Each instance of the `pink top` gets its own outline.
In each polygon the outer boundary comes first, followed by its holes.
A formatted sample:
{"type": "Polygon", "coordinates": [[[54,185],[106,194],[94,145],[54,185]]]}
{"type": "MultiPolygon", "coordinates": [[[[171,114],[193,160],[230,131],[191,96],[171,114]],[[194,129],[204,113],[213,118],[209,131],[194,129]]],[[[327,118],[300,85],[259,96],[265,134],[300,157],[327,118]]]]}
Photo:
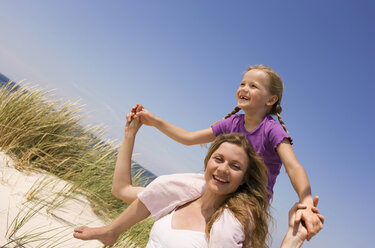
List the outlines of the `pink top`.
{"type": "Polygon", "coordinates": [[[172,228],[172,221],[175,211],[171,211],[173,212],[164,216],[155,222],[150,232],[149,239],[146,248],[201,248],[208,248],[208,241],[205,232],[181,229],[176,229],[172,228]]]}
{"type": "MultiPolygon", "coordinates": [[[[187,173],[185,174],[177,174],[160,176],[148,185],[145,190],[138,194],[138,198],[143,202],[150,212],[153,218],[157,220],[175,209],[175,208],[200,197],[203,193],[205,189],[205,184],[204,175],[198,174],[187,173]],[[173,194],[168,193],[171,187],[174,189],[173,194]]],[[[215,222],[212,227],[210,232],[209,247],[212,248],[238,248],[243,247],[244,235],[243,229],[241,224],[228,209],[225,209],[220,217],[215,222]]]]}

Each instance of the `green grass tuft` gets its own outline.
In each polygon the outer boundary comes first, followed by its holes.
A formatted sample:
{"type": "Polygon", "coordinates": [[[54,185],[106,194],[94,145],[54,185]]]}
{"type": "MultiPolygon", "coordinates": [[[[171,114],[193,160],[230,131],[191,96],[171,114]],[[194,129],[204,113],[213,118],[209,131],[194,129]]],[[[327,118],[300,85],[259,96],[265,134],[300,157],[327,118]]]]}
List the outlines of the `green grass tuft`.
{"type": "MultiPolygon", "coordinates": [[[[111,195],[112,180],[118,147],[113,143],[102,139],[104,132],[103,128],[95,126],[95,127],[81,125],[82,119],[79,111],[83,108],[76,103],[66,102],[59,100],[53,100],[49,92],[44,92],[39,89],[9,83],[5,86],[0,88],[0,148],[16,161],[15,168],[22,170],[43,170],[51,173],[62,179],[72,183],[75,191],[77,190],[88,197],[96,214],[106,221],[110,221],[117,216],[127,207],[125,203],[117,199],[111,195]]],[[[145,247],[152,224],[152,219],[147,219],[125,232],[114,247],[126,247],[124,242],[131,242],[137,247],[145,247]]],[[[142,186],[148,181],[139,172],[132,181],[142,186]]]]}

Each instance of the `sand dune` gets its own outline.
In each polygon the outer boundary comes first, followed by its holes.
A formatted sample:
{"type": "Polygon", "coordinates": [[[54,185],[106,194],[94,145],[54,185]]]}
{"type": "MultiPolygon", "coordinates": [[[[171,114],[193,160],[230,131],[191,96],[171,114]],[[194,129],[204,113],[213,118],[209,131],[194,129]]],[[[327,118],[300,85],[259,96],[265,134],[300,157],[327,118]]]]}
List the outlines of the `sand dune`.
{"type": "Polygon", "coordinates": [[[82,241],[72,238],[74,226],[81,225],[99,226],[104,224],[93,212],[86,198],[81,195],[71,192],[72,185],[53,176],[45,173],[27,172],[22,172],[14,168],[14,162],[5,154],[0,151],[0,245],[1,247],[11,241],[6,247],[13,247],[22,244],[20,247],[62,247],[66,248],[75,247],[102,247],[101,243],[97,241],[82,241]],[[21,220],[25,221],[23,224],[21,220]]]}

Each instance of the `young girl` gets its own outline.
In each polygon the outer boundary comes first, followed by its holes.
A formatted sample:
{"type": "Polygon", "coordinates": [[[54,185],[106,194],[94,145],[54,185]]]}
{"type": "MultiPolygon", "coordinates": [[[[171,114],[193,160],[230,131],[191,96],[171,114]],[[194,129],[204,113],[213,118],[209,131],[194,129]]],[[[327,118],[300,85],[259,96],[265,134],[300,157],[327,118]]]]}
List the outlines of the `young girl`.
{"type": "MultiPolygon", "coordinates": [[[[268,182],[269,200],[272,196],[274,185],[283,163],[287,173],[301,203],[307,205],[306,209],[298,211],[296,215],[296,222],[302,219],[305,223],[308,233],[308,240],[320,230],[321,224],[318,216],[312,212],[313,202],[309,180],[305,171],[298,161],[291,146],[292,140],[289,136],[280,114],[282,110],[281,105],[283,86],[282,80],[274,70],[264,65],[258,65],[249,67],[242,80],[236,94],[237,104],[234,110],[221,121],[206,129],[190,132],[170,124],[154,115],[140,105],[134,106],[133,111],[135,117],[140,119],[143,124],[155,127],[168,136],[176,141],[186,145],[199,144],[211,142],[220,134],[238,132],[243,133],[251,143],[258,155],[262,157],[268,168],[268,182]],[[277,115],[279,122],[274,120],[270,115],[277,115]],[[235,114],[242,109],[245,114],[235,114]]],[[[169,211],[179,204],[185,203],[199,196],[184,189],[193,184],[199,185],[196,179],[183,176],[179,179],[167,180],[165,184],[156,185],[142,192],[140,199],[146,206],[155,219],[169,211]],[[161,193],[157,192],[162,189],[161,193]]],[[[124,193],[132,199],[136,196],[129,191],[124,193]]]]}

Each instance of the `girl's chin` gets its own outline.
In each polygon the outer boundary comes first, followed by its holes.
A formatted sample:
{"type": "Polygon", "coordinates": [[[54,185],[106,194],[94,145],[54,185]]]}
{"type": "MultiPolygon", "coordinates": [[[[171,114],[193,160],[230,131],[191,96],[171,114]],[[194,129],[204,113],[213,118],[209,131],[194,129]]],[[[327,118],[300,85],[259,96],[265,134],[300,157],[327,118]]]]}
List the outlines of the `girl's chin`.
{"type": "Polygon", "coordinates": [[[237,103],[237,107],[242,108],[240,109],[246,108],[247,105],[248,107],[248,102],[246,102],[238,101],[237,103]]]}

